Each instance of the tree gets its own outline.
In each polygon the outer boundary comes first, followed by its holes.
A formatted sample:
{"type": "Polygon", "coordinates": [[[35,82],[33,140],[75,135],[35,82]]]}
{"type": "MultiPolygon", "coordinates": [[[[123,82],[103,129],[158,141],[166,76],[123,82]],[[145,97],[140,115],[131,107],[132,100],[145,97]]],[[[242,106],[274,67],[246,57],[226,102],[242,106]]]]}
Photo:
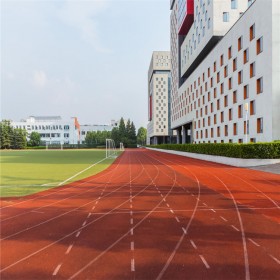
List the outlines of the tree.
{"type": "Polygon", "coordinates": [[[28,143],[28,145],[32,147],[37,146],[39,146],[41,142],[41,137],[39,133],[34,131],[30,134],[30,139],[28,143]]]}
{"type": "Polygon", "coordinates": [[[13,129],[10,124],[10,121],[6,120],[3,120],[0,124],[0,133],[1,149],[10,149],[12,145],[12,139],[13,129]]]}
{"type": "Polygon", "coordinates": [[[16,149],[25,149],[27,145],[27,141],[26,138],[27,134],[26,131],[18,128],[14,128],[12,131],[12,135],[11,148],[16,149]]]}
{"type": "Polygon", "coordinates": [[[131,122],[130,130],[129,135],[129,140],[130,140],[132,144],[136,144],[137,143],[136,130],[135,126],[133,122],[131,122]]]}
{"type": "Polygon", "coordinates": [[[146,144],[147,130],[146,128],[142,127],[141,126],[138,130],[137,135],[137,143],[140,145],[144,145],[146,144]]]}
{"type": "Polygon", "coordinates": [[[120,140],[120,136],[119,129],[118,127],[114,127],[111,132],[111,138],[114,140],[116,147],[119,147],[121,141],[120,140]]]}

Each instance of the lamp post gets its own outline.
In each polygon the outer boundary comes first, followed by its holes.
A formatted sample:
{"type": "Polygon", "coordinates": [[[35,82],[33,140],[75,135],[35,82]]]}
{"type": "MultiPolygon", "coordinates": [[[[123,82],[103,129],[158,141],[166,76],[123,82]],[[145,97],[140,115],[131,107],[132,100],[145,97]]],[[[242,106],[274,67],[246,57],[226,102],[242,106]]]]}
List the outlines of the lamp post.
{"type": "Polygon", "coordinates": [[[245,134],[246,132],[245,137],[245,142],[247,145],[248,141],[248,103],[246,103],[244,104],[245,112],[245,119],[246,127],[245,134]]]}

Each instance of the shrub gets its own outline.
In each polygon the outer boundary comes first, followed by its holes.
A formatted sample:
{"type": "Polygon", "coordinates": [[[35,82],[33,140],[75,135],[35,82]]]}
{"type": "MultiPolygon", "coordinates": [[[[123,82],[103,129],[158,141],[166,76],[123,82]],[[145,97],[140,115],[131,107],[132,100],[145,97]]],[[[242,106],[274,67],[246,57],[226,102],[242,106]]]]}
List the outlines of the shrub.
{"type": "Polygon", "coordinates": [[[280,142],[273,142],[271,143],[254,143],[246,144],[224,143],[220,143],[190,144],[170,144],[152,145],[148,147],[162,149],[173,150],[186,152],[203,154],[221,156],[237,158],[256,159],[267,159],[280,158],[280,142]]]}

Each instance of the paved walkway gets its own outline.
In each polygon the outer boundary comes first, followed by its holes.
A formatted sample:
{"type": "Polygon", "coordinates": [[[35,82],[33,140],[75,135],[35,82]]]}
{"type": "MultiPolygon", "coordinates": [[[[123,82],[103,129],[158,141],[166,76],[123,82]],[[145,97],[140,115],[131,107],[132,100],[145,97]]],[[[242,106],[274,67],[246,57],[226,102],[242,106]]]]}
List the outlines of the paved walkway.
{"type": "Polygon", "coordinates": [[[268,172],[276,174],[280,174],[280,163],[276,163],[278,164],[266,165],[255,167],[250,167],[250,169],[258,170],[261,171],[268,172]]]}

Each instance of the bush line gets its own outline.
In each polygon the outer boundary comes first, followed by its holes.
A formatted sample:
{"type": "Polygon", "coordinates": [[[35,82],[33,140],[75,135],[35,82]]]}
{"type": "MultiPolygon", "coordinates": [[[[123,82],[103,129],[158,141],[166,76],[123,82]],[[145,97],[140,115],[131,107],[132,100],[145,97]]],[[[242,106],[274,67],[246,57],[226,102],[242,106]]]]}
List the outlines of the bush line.
{"type": "Polygon", "coordinates": [[[173,150],[194,153],[211,155],[229,157],[235,158],[254,159],[276,159],[280,158],[280,142],[274,142],[272,143],[254,143],[246,144],[224,143],[214,143],[192,144],[171,144],[151,145],[147,147],[160,149],[173,150]]]}

